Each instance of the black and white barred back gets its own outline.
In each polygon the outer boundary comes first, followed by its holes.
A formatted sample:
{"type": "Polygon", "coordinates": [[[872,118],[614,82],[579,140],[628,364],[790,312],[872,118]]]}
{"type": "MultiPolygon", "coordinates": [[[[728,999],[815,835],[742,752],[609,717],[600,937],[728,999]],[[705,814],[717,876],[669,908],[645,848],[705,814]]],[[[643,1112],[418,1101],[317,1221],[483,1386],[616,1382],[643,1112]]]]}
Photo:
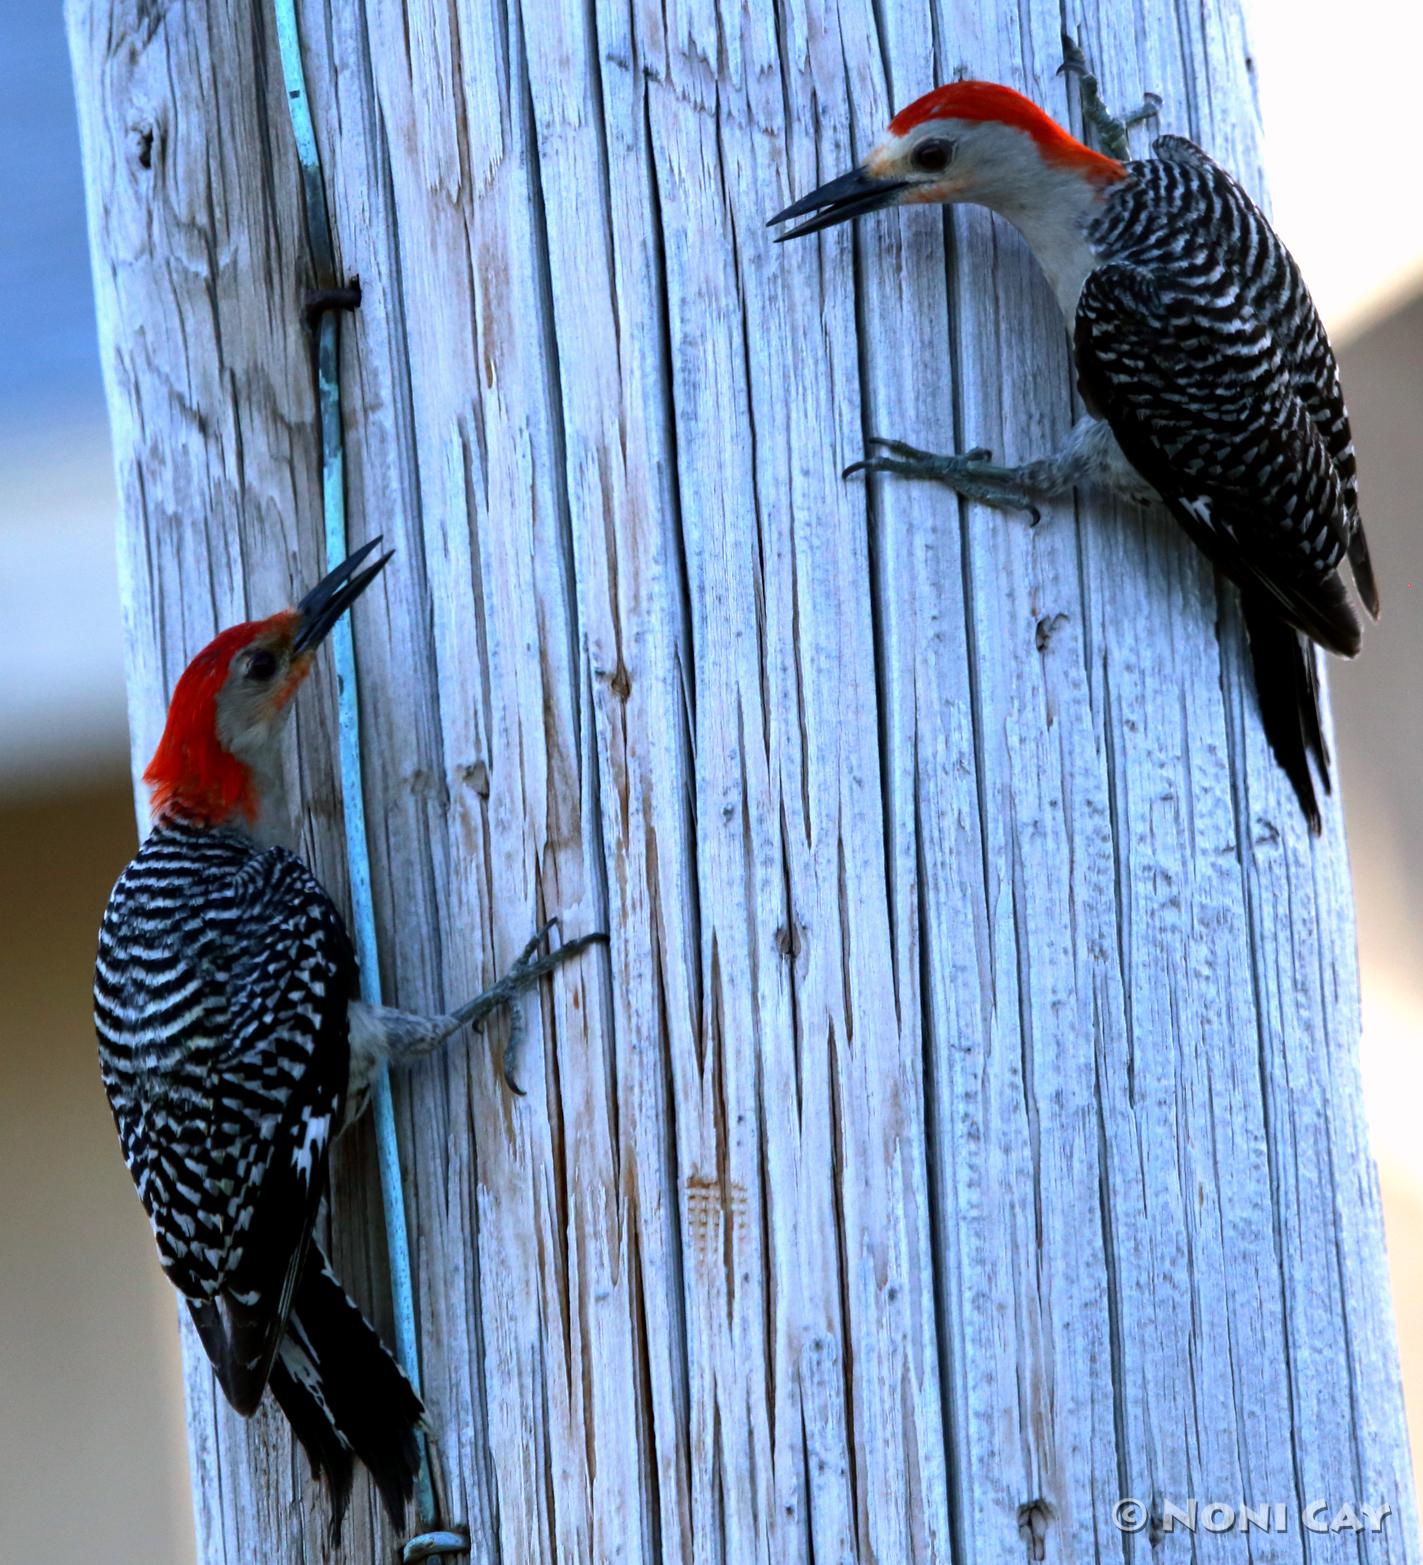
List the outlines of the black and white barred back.
{"type": "Polygon", "coordinates": [[[266,1237],[252,1228],[266,1181],[280,1182],[300,1209],[321,1193],[329,1141],[344,1097],[347,1066],[346,1012],[355,984],[355,962],[349,939],[330,900],[299,859],[281,849],[261,850],[240,832],[167,823],[155,829],[114,887],[100,930],[94,999],[101,1069],[122,1146],[171,1280],[190,1299],[213,1300],[250,1268],[249,1249],[266,1237]]]}
{"type": "Polygon", "coordinates": [[[101,1070],[124,1155],[153,1228],[163,1268],[185,1298],[226,1395],[240,1413],[251,1413],[269,1384],[318,1471],[331,1482],[335,1530],[349,1493],[352,1452],[370,1467],[394,1516],[402,1512],[418,1457],[413,1435],[423,1410],[404,1377],[330,1272],[311,1233],[326,1186],[330,1143],[341,1124],[349,1064],[348,1008],[358,989],[356,961],[347,932],[327,894],[300,859],[280,848],[261,849],[241,832],[166,821],[155,828],[113,889],[101,926],[94,983],[101,1070]]]}
{"type": "Polygon", "coordinates": [[[1128,163],[1126,177],[1108,193],[1086,234],[1102,263],[1087,277],[1078,305],[1074,333],[1080,385],[1090,409],[1108,421],[1130,463],[1150,482],[1198,545],[1241,589],[1267,734],[1316,830],[1319,821],[1305,752],[1315,754],[1328,787],[1328,758],[1320,731],[1313,657],[1284,631],[1291,627],[1332,651],[1351,656],[1360,649],[1360,626],[1338,568],[1347,553],[1364,606],[1377,615],[1378,599],[1359,513],[1354,448],[1334,355],[1298,267],[1265,218],[1233,178],[1190,142],[1170,136],[1157,139],[1154,159],[1128,163]]]}

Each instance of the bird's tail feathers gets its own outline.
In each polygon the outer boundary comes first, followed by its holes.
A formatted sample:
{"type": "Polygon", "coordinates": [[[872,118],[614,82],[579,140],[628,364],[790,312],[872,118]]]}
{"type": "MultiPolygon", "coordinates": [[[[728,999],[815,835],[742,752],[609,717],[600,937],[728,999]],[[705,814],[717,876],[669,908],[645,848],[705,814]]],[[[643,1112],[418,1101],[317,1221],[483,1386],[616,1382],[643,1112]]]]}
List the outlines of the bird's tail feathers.
{"type": "Polygon", "coordinates": [[[419,1464],[418,1432],[425,1418],[422,1404],[400,1367],[338,1281],[314,1244],[303,1268],[284,1335],[271,1368],[270,1389],[306,1452],[313,1470],[328,1486],[332,1507],[331,1538],[336,1545],[349,1501],[354,1459],[367,1467],[395,1526],[402,1526],[419,1464]]]}
{"type": "MultiPolygon", "coordinates": [[[[1339,570],[1334,569],[1322,576],[1311,576],[1305,582],[1261,576],[1241,584],[1243,599],[1252,596],[1253,588],[1269,595],[1274,616],[1284,615],[1305,635],[1325,649],[1347,659],[1357,656],[1362,647],[1362,627],[1351,600],[1347,586],[1339,570]]],[[[1260,606],[1262,615],[1266,613],[1263,601],[1260,606]]]]}
{"type": "Polygon", "coordinates": [[[1313,755],[1326,794],[1332,791],[1330,776],[1331,757],[1322,730],[1316,653],[1312,643],[1280,616],[1278,604],[1265,591],[1243,590],[1241,604],[1251,651],[1262,723],[1275,758],[1289,778],[1313,834],[1321,834],[1322,824],[1310,761],[1313,755]]]}
{"type": "Polygon", "coordinates": [[[1348,543],[1348,554],[1355,587],[1362,602],[1372,618],[1378,620],[1380,612],[1380,600],[1369,551],[1362,525],[1356,521],[1348,543]]]}

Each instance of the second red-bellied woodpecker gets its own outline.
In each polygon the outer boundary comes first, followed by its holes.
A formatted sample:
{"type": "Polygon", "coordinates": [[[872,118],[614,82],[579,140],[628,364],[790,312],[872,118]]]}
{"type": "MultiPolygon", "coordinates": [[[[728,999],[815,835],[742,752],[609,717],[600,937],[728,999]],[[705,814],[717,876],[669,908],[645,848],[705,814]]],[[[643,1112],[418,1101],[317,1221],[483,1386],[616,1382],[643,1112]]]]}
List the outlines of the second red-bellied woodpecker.
{"type": "MultiPolygon", "coordinates": [[[[892,440],[872,439],[883,452],[847,468],[936,478],[969,498],[1036,511],[1034,501],[1093,478],[1141,498],[1160,497],[1198,546],[1239,588],[1265,733],[1313,831],[1322,829],[1309,757],[1330,787],[1312,642],[1346,657],[1358,653],[1362,632],[1339,569],[1347,554],[1363,605],[1377,617],[1378,597],[1359,513],[1354,449],[1334,355],[1297,266],[1261,212],[1232,178],[1190,141],[1160,136],[1150,160],[1126,161],[1125,127],[1108,116],[1084,71],[1082,107],[1122,157],[1092,152],[1012,88],[965,80],[931,91],[900,112],[862,165],[789,206],[770,221],[806,218],[786,239],[896,204],[969,202],[987,206],[1018,227],[1045,272],[1072,331],[1080,389],[1088,411],[1057,454],[1017,467],[994,465],[985,451],[939,456],[892,440]]],[[[1082,71],[1081,55],[1067,38],[1068,65],[1082,71]]]]}
{"type": "Polygon", "coordinates": [[[476,1025],[601,935],[585,936],[540,956],[543,929],[501,981],[449,1016],[428,1017],[359,1002],[356,957],[337,908],[300,858],[268,840],[281,823],[279,750],[284,718],[320,643],[390,557],[366,564],[374,543],[356,552],[290,610],[225,630],[191,662],[174,691],[162,740],[144,776],[152,791],[154,828],[113,889],[100,929],[94,996],[101,1069],[124,1155],[153,1228],[162,1266],[183,1297],[225,1394],[238,1413],[251,1415],[268,1387],[332,1495],[332,1539],[338,1538],[357,1458],[368,1468],[397,1527],[413,1489],[423,1408],[405,1376],[334,1276],[312,1232],[327,1186],[330,1143],[361,1109],[379,1065],[427,1054],[465,1025],[476,1025]]]}

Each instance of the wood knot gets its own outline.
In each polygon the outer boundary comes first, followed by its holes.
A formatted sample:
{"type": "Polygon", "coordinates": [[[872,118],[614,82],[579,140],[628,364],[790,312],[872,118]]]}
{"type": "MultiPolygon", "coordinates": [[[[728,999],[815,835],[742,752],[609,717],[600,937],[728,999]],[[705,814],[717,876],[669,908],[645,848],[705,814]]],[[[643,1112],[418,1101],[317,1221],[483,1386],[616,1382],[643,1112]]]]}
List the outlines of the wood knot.
{"type": "Polygon", "coordinates": [[[774,940],[777,952],[781,957],[791,961],[798,959],[802,949],[801,928],[793,919],[792,920],[776,929],[774,940]]]}
{"type": "Polygon", "coordinates": [[[1037,621],[1035,635],[1035,644],[1038,653],[1045,653],[1055,633],[1069,619],[1065,612],[1050,616],[1044,616],[1037,621]]]}
{"type": "Polygon", "coordinates": [[[604,683],[620,701],[627,702],[631,687],[631,676],[619,653],[615,667],[611,669],[604,667],[594,667],[594,677],[600,682],[604,683]]]}
{"type": "Polygon", "coordinates": [[[471,787],[481,799],[488,800],[490,793],[490,778],[487,766],[482,760],[461,764],[457,770],[458,777],[465,786],[471,787]]]}
{"type": "Polygon", "coordinates": [[[1046,1538],[1048,1527],[1053,1515],[1052,1508],[1046,1500],[1040,1497],[1020,1505],[1017,1512],[1017,1523],[1020,1536],[1026,1547],[1028,1560],[1036,1562],[1046,1559],[1046,1538]]]}
{"type": "Polygon", "coordinates": [[[145,171],[152,169],[154,159],[155,127],[147,121],[139,121],[127,127],[126,137],[128,160],[132,166],[145,171]]]}

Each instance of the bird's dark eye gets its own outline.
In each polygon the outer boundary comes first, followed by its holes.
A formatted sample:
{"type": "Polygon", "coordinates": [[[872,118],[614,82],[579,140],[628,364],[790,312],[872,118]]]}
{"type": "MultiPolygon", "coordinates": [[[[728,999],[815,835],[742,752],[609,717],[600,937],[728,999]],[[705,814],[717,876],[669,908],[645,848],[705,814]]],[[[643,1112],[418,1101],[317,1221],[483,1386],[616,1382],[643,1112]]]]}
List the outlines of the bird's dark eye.
{"type": "Polygon", "coordinates": [[[250,655],[246,671],[249,678],[259,681],[271,680],[277,669],[277,660],[272,652],[259,648],[250,655]]]}
{"type": "Polygon", "coordinates": [[[953,143],[939,139],[931,139],[920,143],[915,149],[912,155],[912,162],[917,169],[930,173],[941,172],[949,166],[953,155],[953,143]]]}

